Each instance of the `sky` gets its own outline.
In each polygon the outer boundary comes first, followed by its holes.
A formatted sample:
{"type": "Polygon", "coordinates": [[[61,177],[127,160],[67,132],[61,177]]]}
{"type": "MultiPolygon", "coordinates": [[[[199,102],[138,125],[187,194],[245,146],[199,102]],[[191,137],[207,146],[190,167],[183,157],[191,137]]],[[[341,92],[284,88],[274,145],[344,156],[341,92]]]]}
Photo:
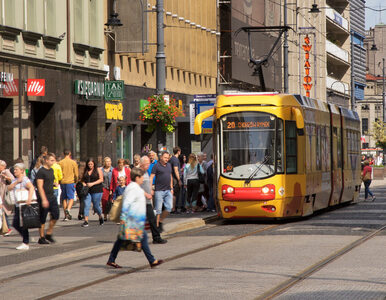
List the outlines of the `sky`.
{"type": "Polygon", "coordinates": [[[367,30],[371,27],[373,27],[381,21],[386,24],[386,4],[386,0],[366,0],[366,7],[370,7],[375,9],[379,9],[381,5],[381,9],[385,9],[385,10],[380,13],[366,8],[365,15],[366,20],[365,25],[365,29],[367,30]]]}

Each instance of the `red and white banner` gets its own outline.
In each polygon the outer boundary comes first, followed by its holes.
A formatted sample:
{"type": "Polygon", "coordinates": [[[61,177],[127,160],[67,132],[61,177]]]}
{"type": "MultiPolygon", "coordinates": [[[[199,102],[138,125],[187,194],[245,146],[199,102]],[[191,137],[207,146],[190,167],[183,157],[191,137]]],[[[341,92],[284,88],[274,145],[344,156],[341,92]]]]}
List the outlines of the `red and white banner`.
{"type": "Polygon", "coordinates": [[[366,142],[365,137],[366,136],[361,136],[361,142],[364,143],[366,142]]]}
{"type": "Polygon", "coordinates": [[[19,80],[17,79],[15,79],[9,82],[6,82],[3,92],[3,95],[6,96],[18,96],[19,94],[19,80]]]}
{"type": "Polygon", "coordinates": [[[45,79],[28,79],[27,84],[27,96],[44,96],[45,94],[45,79]]]}

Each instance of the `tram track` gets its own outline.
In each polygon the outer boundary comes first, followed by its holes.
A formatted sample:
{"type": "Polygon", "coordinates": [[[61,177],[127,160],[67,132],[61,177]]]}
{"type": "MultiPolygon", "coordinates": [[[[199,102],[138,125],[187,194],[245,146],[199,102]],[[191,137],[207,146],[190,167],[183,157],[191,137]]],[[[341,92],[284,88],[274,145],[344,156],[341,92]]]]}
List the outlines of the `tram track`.
{"type": "Polygon", "coordinates": [[[261,295],[255,298],[255,300],[269,300],[281,295],[296,285],[300,283],[308,278],[315,273],[321,270],[325,267],[339,258],[343,257],[346,254],[373,238],[386,229],[386,224],[383,224],[381,227],[365,235],[346,246],[337,251],[325,258],[298,273],[291,278],[285,281],[261,295]]]}
{"type": "MultiPolygon", "coordinates": [[[[50,294],[44,296],[36,299],[48,300],[52,299],[72,293],[101,283],[124,276],[138,272],[145,269],[149,268],[149,264],[146,264],[126,271],[111,275],[102,277],[92,281],[88,282],[75,286],[50,294]]],[[[227,239],[188,251],[169,257],[164,258],[164,262],[169,262],[194,254],[217,247],[222,245],[231,243],[246,237],[250,236],[282,226],[285,224],[276,224],[263,227],[243,234],[237,235],[231,238],[227,239]]],[[[102,256],[106,256],[110,252],[97,255],[94,258],[102,256]]],[[[93,258],[87,258],[76,261],[76,262],[90,260],[93,258]]],[[[46,268],[43,270],[38,272],[42,272],[52,270],[52,268],[46,268]]],[[[27,275],[32,275],[37,272],[29,272],[31,273],[27,275]]],[[[66,264],[66,266],[75,263],[75,262],[66,264]]],[[[203,231],[203,229],[196,231],[203,231]]],[[[56,268],[62,267],[61,265],[56,268]]]]}

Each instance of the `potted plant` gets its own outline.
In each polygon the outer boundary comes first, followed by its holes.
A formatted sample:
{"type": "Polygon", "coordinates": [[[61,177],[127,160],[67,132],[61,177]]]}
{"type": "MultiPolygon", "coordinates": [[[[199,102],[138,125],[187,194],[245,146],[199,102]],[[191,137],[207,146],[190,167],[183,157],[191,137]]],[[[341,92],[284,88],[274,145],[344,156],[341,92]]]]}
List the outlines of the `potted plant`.
{"type": "Polygon", "coordinates": [[[176,117],[184,116],[184,112],[181,108],[177,106],[177,102],[173,96],[169,96],[169,99],[163,95],[153,95],[147,98],[148,104],[140,111],[140,115],[139,119],[147,124],[146,131],[152,133],[158,126],[162,131],[170,133],[174,132],[176,123],[176,117]]]}

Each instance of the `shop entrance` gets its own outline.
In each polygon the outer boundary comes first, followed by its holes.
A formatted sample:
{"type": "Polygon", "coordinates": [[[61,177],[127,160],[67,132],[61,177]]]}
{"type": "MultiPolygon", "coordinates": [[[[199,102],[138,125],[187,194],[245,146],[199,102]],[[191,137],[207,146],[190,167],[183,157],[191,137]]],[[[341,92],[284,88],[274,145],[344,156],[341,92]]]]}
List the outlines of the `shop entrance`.
{"type": "Polygon", "coordinates": [[[45,102],[31,102],[31,110],[32,124],[31,128],[32,134],[32,153],[35,158],[39,153],[41,146],[45,146],[48,147],[48,151],[55,153],[56,149],[55,145],[55,117],[54,104],[45,102]]]}
{"type": "Polygon", "coordinates": [[[10,168],[13,162],[13,121],[13,110],[12,99],[0,98],[0,144],[1,144],[0,151],[0,159],[5,161],[10,168]]]}
{"type": "Polygon", "coordinates": [[[98,146],[97,127],[97,109],[95,106],[77,105],[76,114],[77,112],[76,127],[76,133],[75,154],[75,158],[82,161],[86,161],[88,157],[93,157],[96,161],[97,157],[98,146]]]}

